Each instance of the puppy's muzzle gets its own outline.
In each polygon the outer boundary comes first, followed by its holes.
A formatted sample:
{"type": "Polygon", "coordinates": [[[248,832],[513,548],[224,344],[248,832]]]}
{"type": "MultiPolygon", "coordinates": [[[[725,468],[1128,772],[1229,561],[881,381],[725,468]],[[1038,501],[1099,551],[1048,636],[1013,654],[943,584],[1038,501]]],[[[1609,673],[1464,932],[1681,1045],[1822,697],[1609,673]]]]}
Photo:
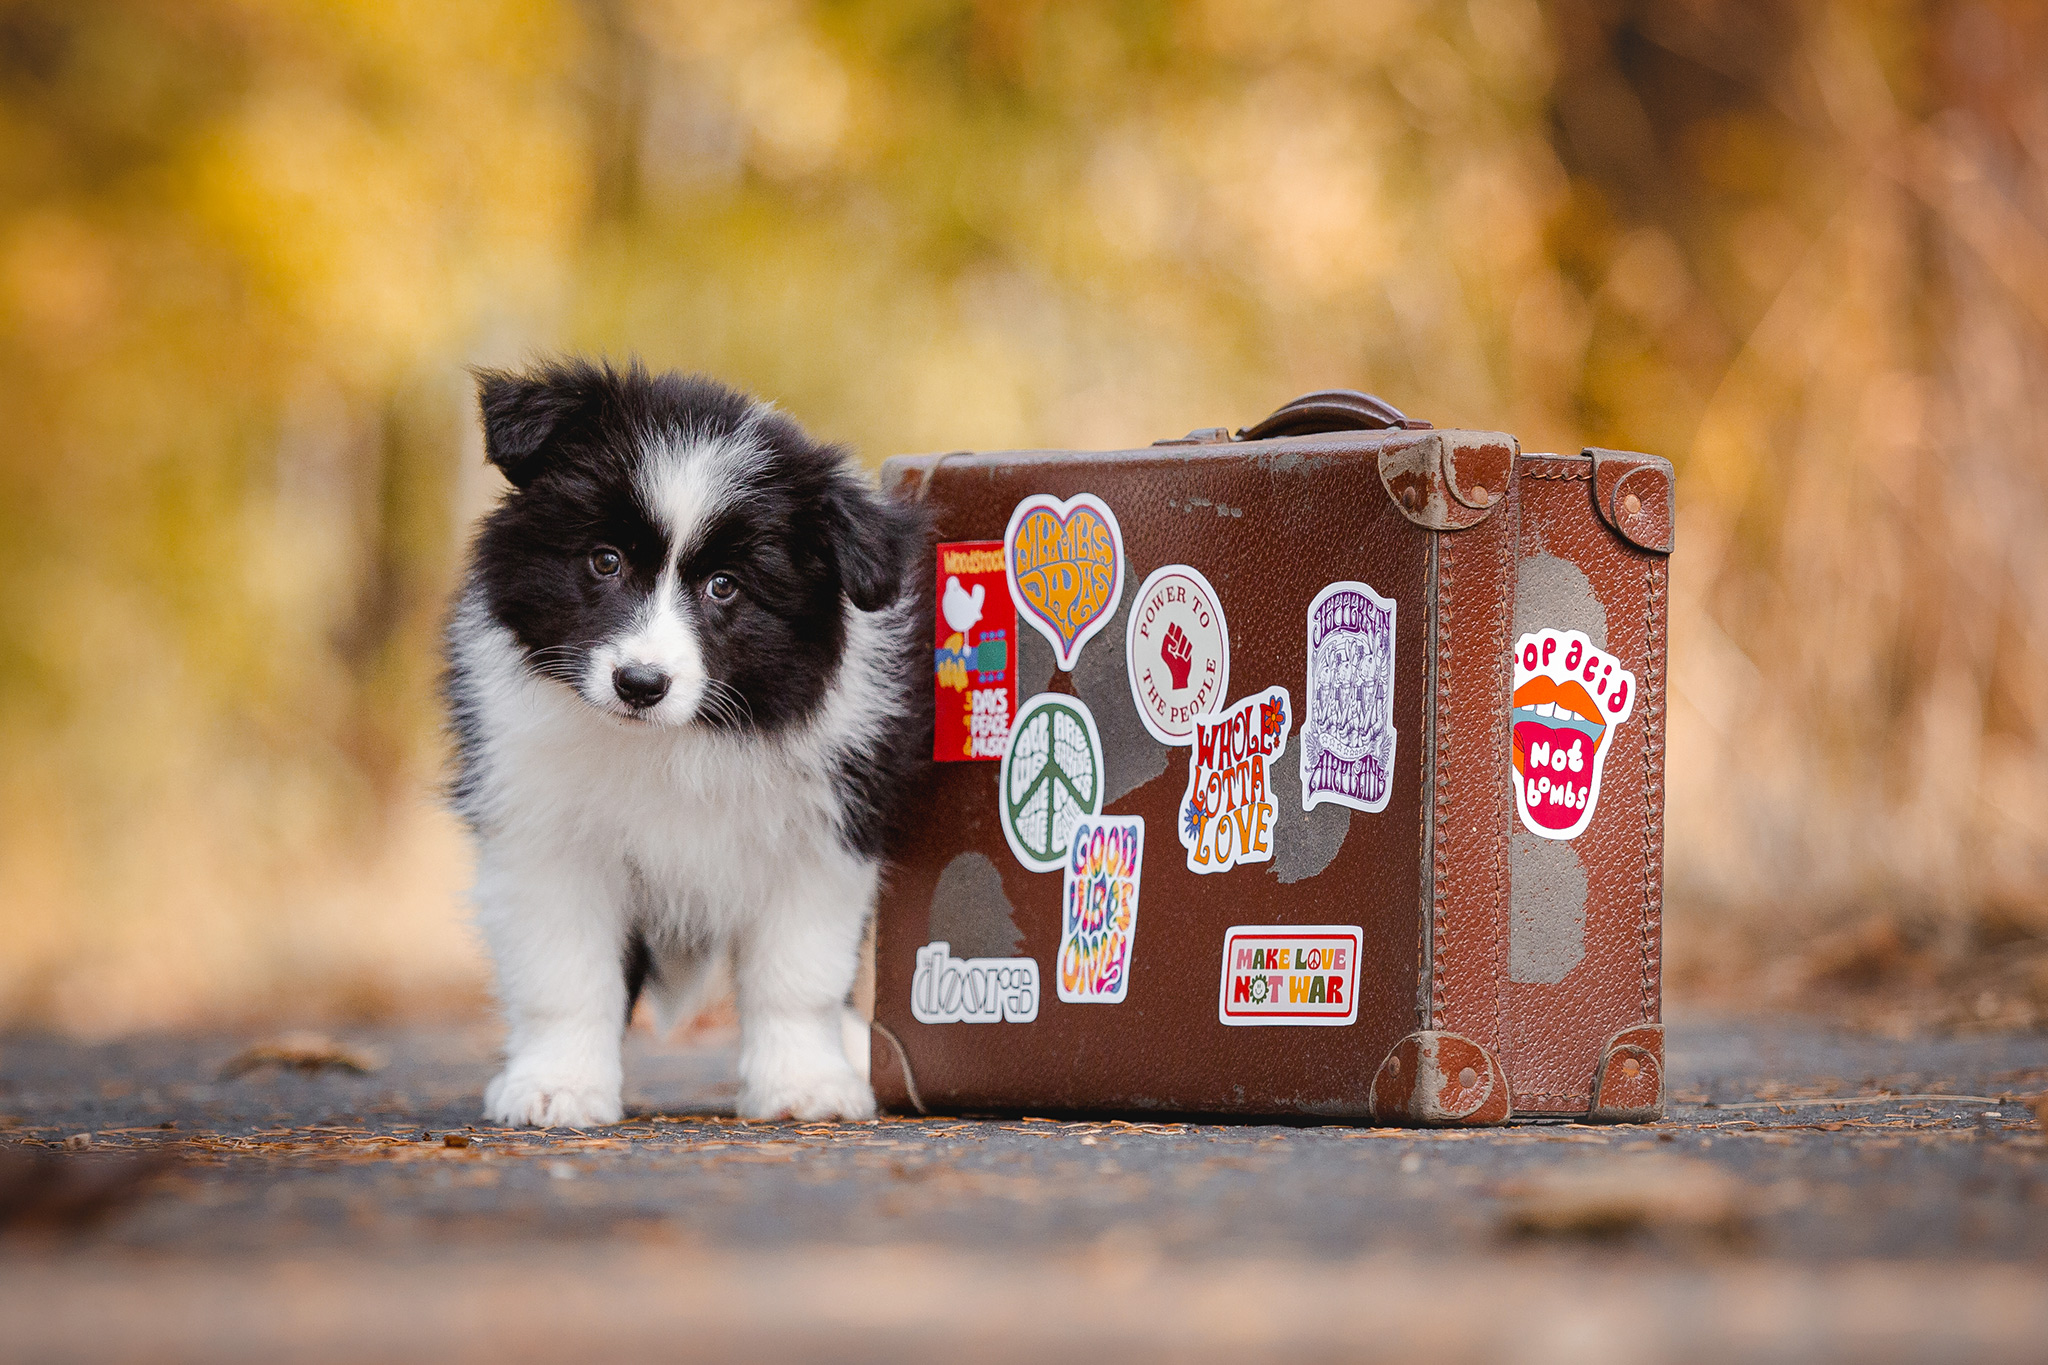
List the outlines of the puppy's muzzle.
{"type": "Polygon", "coordinates": [[[645,664],[632,664],[615,668],[612,677],[613,687],[620,700],[635,710],[644,710],[657,704],[666,696],[671,684],[670,676],[659,668],[645,664]]]}

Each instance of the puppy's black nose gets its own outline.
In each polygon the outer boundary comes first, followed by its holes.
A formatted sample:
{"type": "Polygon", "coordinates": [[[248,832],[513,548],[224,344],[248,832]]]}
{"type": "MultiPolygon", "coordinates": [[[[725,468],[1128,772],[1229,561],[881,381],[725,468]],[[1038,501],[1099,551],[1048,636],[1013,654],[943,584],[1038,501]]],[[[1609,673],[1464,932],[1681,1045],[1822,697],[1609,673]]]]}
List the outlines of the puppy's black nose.
{"type": "Polygon", "coordinates": [[[620,699],[635,709],[643,709],[654,706],[662,700],[670,686],[670,677],[659,668],[645,664],[634,664],[616,668],[613,675],[614,688],[620,699]]]}

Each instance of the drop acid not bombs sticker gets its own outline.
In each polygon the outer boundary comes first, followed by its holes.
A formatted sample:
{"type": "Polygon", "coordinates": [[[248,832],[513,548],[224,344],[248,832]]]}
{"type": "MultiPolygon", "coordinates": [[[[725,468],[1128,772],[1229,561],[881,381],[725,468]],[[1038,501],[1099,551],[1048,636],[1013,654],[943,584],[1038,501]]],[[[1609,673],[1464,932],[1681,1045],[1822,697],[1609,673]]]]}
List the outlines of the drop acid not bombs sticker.
{"type": "Polygon", "coordinates": [[[1272,836],[1277,806],[1271,762],[1285,747],[1291,721],[1288,691],[1278,685],[1244,698],[1226,711],[1197,718],[1189,762],[1190,778],[1180,806],[1179,833],[1191,872],[1220,873],[1241,863],[1270,861],[1272,854],[1272,836]]]}
{"type": "Polygon", "coordinates": [[[1218,1019],[1222,1024],[1237,1026],[1337,1026],[1355,1023],[1358,1009],[1355,990],[1363,932],[1359,926],[1236,926],[1226,932],[1218,1019]]]}
{"type": "Polygon", "coordinates": [[[935,719],[933,759],[941,761],[1000,760],[1015,709],[1017,688],[1015,658],[1016,612],[1007,587],[1002,541],[942,543],[937,548],[937,586],[935,638],[935,719]]]}
{"type": "Polygon", "coordinates": [[[1055,966],[1058,998],[1069,1003],[1119,1003],[1125,998],[1139,899],[1144,829],[1142,816],[1086,818],[1076,823],[1063,878],[1062,939],[1055,966]]]}
{"type": "Polygon", "coordinates": [[[929,1024],[959,1023],[1032,1022],[1036,1017],[1040,992],[1036,960],[1028,957],[953,959],[948,942],[935,941],[917,950],[912,986],[912,1012],[917,1021],[929,1024]]]}
{"type": "Polygon", "coordinates": [[[1133,601],[1127,624],[1127,669],[1132,696],[1141,721],[1154,737],[1169,746],[1192,743],[1195,718],[1218,710],[1227,694],[1230,658],[1228,629],[1217,594],[1205,576],[1191,566],[1171,565],[1156,570],[1144,580],[1133,601]]]}
{"type": "Polygon", "coordinates": [[[1336,582],[1325,587],[1311,602],[1307,615],[1306,697],[1301,725],[1300,770],[1304,811],[1328,801],[1371,813],[1383,811],[1388,801],[1397,736],[1393,716],[1396,604],[1362,582],[1336,582]]]}
{"type": "Polygon", "coordinates": [[[1632,714],[1636,681],[1633,674],[1581,632],[1548,629],[1521,636],[1515,648],[1512,724],[1512,768],[1518,808],[1527,830],[1546,839],[1571,840],[1586,830],[1597,806],[1603,766],[1615,729],[1632,714]]]}
{"type": "Polygon", "coordinates": [[[1076,697],[1043,692],[1023,704],[1009,733],[999,773],[998,792],[1002,827],[1012,852],[1023,866],[1038,873],[1058,870],[1067,859],[1076,823],[1099,810],[1103,764],[1101,740],[1091,711],[1076,697]]]}
{"type": "Polygon", "coordinates": [[[1008,587],[1019,614],[1052,643],[1060,671],[1072,671],[1083,643],[1104,627],[1114,613],[1122,590],[1124,554],[1119,524],[1108,506],[1096,495],[1082,494],[1063,502],[1048,495],[1031,495],[1016,505],[1005,532],[1004,550],[1008,587]]]}

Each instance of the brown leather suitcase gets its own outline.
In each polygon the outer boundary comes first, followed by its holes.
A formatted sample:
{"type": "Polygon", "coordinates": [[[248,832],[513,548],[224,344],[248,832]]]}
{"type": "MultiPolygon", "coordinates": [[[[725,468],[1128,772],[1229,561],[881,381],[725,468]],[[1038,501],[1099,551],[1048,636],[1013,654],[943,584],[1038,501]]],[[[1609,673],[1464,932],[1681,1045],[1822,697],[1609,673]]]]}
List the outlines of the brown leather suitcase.
{"type": "Polygon", "coordinates": [[[1236,437],[1218,428],[1133,451],[962,453],[888,460],[883,483],[930,508],[937,539],[927,600],[935,632],[935,739],[883,891],[871,940],[871,1075],[884,1106],[925,1111],[1155,1111],[1319,1116],[1433,1123],[1501,1123],[1517,1113],[1645,1115],[1661,1105],[1656,983],[1660,825],[1643,811],[1661,807],[1662,554],[1669,546],[1669,467],[1647,456],[1523,457],[1507,434],[1431,429],[1364,395],[1335,391],[1301,399],[1236,437]],[[1604,697],[1619,653],[1631,696],[1627,717],[1609,728],[1565,711],[1559,675],[1573,630],[1604,697]],[[1530,623],[1556,638],[1526,710],[1541,770],[1515,742],[1516,639],[1530,623]],[[1620,532],[1592,496],[1608,486],[1637,501],[1620,532]],[[1537,552],[1524,542],[1523,488],[1540,482],[1537,552]],[[1560,559],[1588,575],[1591,597],[1552,591],[1560,559]],[[1576,901],[1566,854],[1599,854],[1576,901]]]}

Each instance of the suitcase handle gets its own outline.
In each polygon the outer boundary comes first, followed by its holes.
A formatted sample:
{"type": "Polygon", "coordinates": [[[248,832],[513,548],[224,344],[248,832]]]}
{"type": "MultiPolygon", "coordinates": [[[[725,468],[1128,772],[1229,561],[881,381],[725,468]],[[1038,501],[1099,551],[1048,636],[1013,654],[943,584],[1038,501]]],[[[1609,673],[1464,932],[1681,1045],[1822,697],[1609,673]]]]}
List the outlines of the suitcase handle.
{"type": "Polygon", "coordinates": [[[1410,418],[1378,397],[1354,390],[1335,389],[1310,393],[1285,404],[1259,423],[1238,431],[1237,440],[1255,440],[1339,431],[1400,429],[1417,430],[1431,429],[1431,422],[1410,418]]]}

